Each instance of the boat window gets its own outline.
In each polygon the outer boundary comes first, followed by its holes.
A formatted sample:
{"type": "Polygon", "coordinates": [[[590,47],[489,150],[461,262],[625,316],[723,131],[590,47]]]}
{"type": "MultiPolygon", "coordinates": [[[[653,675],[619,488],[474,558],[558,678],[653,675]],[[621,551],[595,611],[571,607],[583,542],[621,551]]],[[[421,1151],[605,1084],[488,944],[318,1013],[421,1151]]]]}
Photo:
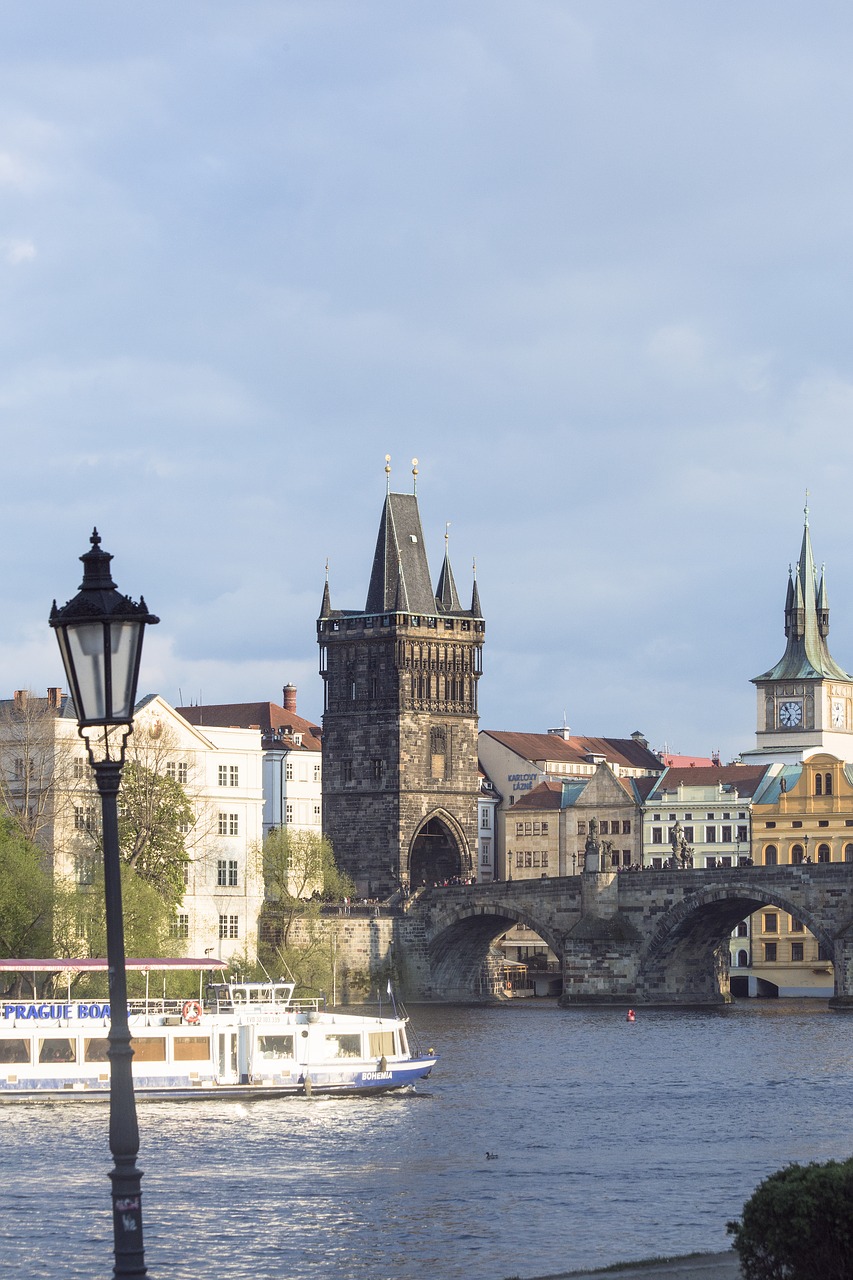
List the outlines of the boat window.
{"type": "Polygon", "coordinates": [[[76,1063],[76,1041],[66,1037],[52,1037],[39,1040],[39,1063],[76,1063]]]}
{"type": "Polygon", "coordinates": [[[258,1040],[258,1048],[261,1057],[265,1059],[292,1059],[294,1055],[294,1037],[290,1035],[259,1035],[258,1040]]]}
{"type": "Polygon", "coordinates": [[[369,1032],[369,1057],[376,1057],[387,1056],[395,1054],[394,1035],[393,1031],[369,1032]]]}
{"type": "Polygon", "coordinates": [[[335,1035],[327,1035],[325,1039],[329,1057],[349,1057],[360,1058],[362,1051],[360,1034],[339,1034],[335,1035]]]}
{"type": "Polygon", "coordinates": [[[109,1042],[107,1038],[86,1038],[84,1041],[84,1062],[104,1062],[108,1060],[108,1056],[109,1042]]]}
{"type": "Polygon", "coordinates": [[[166,1037],[155,1037],[133,1037],[131,1041],[135,1061],[154,1062],[166,1062],[166,1037]]]}
{"type": "Polygon", "coordinates": [[[0,1064],[30,1063],[30,1041],[16,1038],[1,1038],[0,1043],[0,1064]]]}
{"type": "Polygon", "coordinates": [[[174,1061],[209,1061],[211,1054],[209,1036],[189,1035],[176,1035],[173,1042],[173,1051],[174,1061]]]}

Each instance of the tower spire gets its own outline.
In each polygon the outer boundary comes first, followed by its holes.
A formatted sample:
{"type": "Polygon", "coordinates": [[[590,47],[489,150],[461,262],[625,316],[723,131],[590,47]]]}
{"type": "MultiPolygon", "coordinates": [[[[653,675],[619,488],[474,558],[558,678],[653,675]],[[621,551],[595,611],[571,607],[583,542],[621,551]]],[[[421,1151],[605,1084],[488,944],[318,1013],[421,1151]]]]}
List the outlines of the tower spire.
{"type": "Polygon", "coordinates": [[[320,617],[325,618],[329,617],[331,613],[329,581],[329,561],[327,557],[325,565],[325,581],[321,607],[320,617]]]}
{"type": "Polygon", "coordinates": [[[450,522],[447,520],[445,528],[445,554],[435,594],[438,603],[444,612],[461,612],[461,607],[449,559],[449,534],[450,522]]]}

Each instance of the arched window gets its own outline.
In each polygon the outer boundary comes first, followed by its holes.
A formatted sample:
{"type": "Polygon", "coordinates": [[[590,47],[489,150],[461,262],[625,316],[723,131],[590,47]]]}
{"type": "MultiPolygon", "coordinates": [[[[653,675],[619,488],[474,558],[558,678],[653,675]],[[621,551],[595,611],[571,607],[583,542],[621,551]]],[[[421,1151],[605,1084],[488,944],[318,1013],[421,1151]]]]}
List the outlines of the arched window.
{"type": "Polygon", "coordinates": [[[764,864],[767,866],[773,866],[777,865],[778,857],[776,845],[768,845],[764,851],[764,864]]]}
{"type": "Polygon", "coordinates": [[[748,967],[749,963],[748,954],[746,950],[740,950],[737,954],[737,967],[748,967]]]}
{"type": "Polygon", "coordinates": [[[748,936],[748,926],[747,921],[742,921],[737,925],[736,933],[738,937],[744,937],[748,936]]]}
{"type": "Polygon", "coordinates": [[[844,860],[848,863],[853,863],[853,844],[849,843],[845,845],[844,854],[844,860]]]}
{"type": "Polygon", "coordinates": [[[820,773],[816,773],[814,778],[815,784],[815,796],[822,796],[822,776],[820,773]]]}
{"type": "Polygon", "coordinates": [[[833,794],[832,781],[832,773],[825,773],[825,795],[830,796],[833,794]]]}
{"type": "Polygon", "coordinates": [[[803,863],[804,859],[804,849],[802,844],[793,844],[791,851],[791,860],[793,865],[799,865],[803,863]]]}
{"type": "Polygon", "coordinates": [[[830,845],[823,843],[818,846],[817,861],[820,863],[827,863],[831,861],[830,849],[830,845]]]}

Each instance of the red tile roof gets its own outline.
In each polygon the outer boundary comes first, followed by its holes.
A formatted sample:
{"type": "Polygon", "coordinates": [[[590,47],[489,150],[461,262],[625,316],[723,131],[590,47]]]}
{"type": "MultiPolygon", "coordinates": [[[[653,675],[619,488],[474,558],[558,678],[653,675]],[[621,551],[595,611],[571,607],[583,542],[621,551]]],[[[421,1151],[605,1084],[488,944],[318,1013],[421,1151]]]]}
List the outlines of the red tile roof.
{"type": "Polygon", "coordinates": [[[296,734],[303,735],[299,748],[292,741],[285,744],[292,748],[313,751],[321,751],[321,728],[297,714],[271,702],[202,705],[175,708],[190,723],[199,727],[238,727],[242,728],[259,727],[263,733],[266,746],[269,739],[281,735],[286,739],[291,739],[296,734]]]}
{"type": "Polygon", "coordinates": [[[768,765],[724,765],[724,766],[672,768],[660,779],[656,790],[658,794],[676,790],[680,784],[687,786],[714,786],[719,784],[736,786],[740,796],[752,796],[767,771],[768,765]]]}
{"type": "Polygon", "coordinates": [[[566,739],[557,734],[496,731],[482,731],[526,760],[589,764],[588,755],[601,755],[610,764],[660,773],[664,767],[657,755],[634,739],[614,739],[599,737],[573,736],[566,739]]]}
{"type": "Polygon", "coordinates": [[[512,814],[524,809],[549,809],[560,810],[563,788],[561,782],[545,781],[539,784],[530,792],[526,793],[520,797],[508,812],[512,814]]]}

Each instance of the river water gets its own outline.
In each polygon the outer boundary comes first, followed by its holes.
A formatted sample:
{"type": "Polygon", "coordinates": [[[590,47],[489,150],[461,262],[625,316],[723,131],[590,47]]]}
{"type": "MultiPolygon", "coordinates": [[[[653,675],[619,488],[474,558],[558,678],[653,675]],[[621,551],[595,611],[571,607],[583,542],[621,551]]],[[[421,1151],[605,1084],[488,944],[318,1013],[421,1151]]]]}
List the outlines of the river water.
{"type": "MultiPolygon", "coordinates": [[[[441,1055],[431,1078],[413,1095],[355,1099],[139,1105],[146,1259],[154,1280],[297,1280],[429,1280],[523,1278],[655,1255],[727,1248],[725,1225],[764,1176],[786,1163],[853,1155],[853,1018],[828,1013],[824,1001],[745,1001],[714,1012],[639,1011],[633,1024],[618,1010],[561,1010],[551,1001],[529,1001],[491,1008],[417,1006],[410,1010],[422,1040],[441,1055]]],[[[0,1108],[0,1275],[52,1280],[112,1274],[106,1107],[70,1105],[0,1108]]]]}

